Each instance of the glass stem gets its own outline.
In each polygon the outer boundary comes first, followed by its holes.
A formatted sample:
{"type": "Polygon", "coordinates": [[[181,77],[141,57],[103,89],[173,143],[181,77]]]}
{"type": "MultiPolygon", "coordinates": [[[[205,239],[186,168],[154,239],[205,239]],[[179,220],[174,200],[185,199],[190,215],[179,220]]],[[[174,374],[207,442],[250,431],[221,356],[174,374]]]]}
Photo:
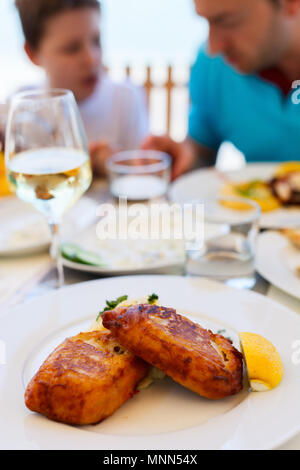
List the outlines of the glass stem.
{"type": "Polygon", "coordinates": [[[182,275],[185,277],[189,277],[188,262],[189,262],[188,249],[186,239],[184,242],[184,258],[183,271],[182,275]]]}
{"type": "Polygon", "coordinates": [[[60,225],[59,223],[49,222],[49,226],[51,233],[51,243],[50,254],[54,261],[56,266],[57,274],[57,288],[59,288],[63,286],[64,282],[64,274],[61,254],[60,249],[60,240],[59,231],[60,225]]]}

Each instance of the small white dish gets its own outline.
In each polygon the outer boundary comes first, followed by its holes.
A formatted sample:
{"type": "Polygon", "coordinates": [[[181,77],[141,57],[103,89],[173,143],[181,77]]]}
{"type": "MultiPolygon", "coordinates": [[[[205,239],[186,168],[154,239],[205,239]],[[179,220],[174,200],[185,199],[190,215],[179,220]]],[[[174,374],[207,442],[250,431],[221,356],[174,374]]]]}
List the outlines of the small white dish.
{"type": "Polygon", "coordinates": [[[165,273],[171,270],[182,267],[184,262],[184,249],[183,242],[178,241],[158,240],[122,240],[112,239],[102,240],[98,238],[96,233],[97,225],[92,225],[72,237],[65,240],[66,242],[74,244],[84,250],[97,254],[103,261],[103,266],[94,266],[75,262],[62,257],[64,266],[77,270],[102,275],[108,275],[145,274],[165,273]]]}

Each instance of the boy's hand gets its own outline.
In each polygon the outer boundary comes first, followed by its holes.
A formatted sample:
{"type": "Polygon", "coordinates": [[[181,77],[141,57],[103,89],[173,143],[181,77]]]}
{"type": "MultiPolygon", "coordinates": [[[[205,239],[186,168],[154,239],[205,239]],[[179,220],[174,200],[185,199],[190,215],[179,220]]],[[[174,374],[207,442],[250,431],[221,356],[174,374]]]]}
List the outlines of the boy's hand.
{"type": "Polygon", "coordinates": [[[96,141],[89,145],[89,150],[91,161],[93,172],[97,175],[102,176],[106,175],[106,171],[105,162],[107,158],[117,151],[117,149],[112,149],[107,141],[103,140],[96,141]]]}

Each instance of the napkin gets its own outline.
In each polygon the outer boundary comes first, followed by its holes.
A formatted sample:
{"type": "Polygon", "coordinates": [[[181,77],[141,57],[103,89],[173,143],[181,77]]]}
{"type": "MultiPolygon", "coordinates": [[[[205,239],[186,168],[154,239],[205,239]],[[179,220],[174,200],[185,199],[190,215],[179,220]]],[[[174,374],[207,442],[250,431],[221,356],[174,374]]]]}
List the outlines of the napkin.
{"type": "Polygon", "coordinates": [[[0,316],[7,308],[7,307],[15,304],[22,300],[24,296],[34,285],[38,283],[51,268],[53,266],[53,262],[48,254],[41,254],[18,258],[2,259],[0,262],[0,316]]]}

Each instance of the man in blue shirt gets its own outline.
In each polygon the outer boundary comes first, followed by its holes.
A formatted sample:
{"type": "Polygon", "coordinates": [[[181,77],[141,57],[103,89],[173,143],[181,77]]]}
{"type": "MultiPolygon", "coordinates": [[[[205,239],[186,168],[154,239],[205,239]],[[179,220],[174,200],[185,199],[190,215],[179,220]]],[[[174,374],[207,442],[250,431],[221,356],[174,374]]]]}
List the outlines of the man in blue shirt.
{"type": "Polygon", "coordinates": [[[300,0],[195,0],[197,13],[207,19],[210,27],[208,43],[200,51],[192,70],[190,86],[191,107],[190,111],[188,137],[183,143],[176,143],[167,136],[159,137],[150,136],[144,143],[143,148],[156,148],[170,153],[174,159],[173,178],[191,168],[198,156],[202,165],[211,165],[215,163],[217,152],[223,141],[230,141],[244,154],[248,162],[300,160],[300,94],[298,89],[300,76],[300,0]]]}

